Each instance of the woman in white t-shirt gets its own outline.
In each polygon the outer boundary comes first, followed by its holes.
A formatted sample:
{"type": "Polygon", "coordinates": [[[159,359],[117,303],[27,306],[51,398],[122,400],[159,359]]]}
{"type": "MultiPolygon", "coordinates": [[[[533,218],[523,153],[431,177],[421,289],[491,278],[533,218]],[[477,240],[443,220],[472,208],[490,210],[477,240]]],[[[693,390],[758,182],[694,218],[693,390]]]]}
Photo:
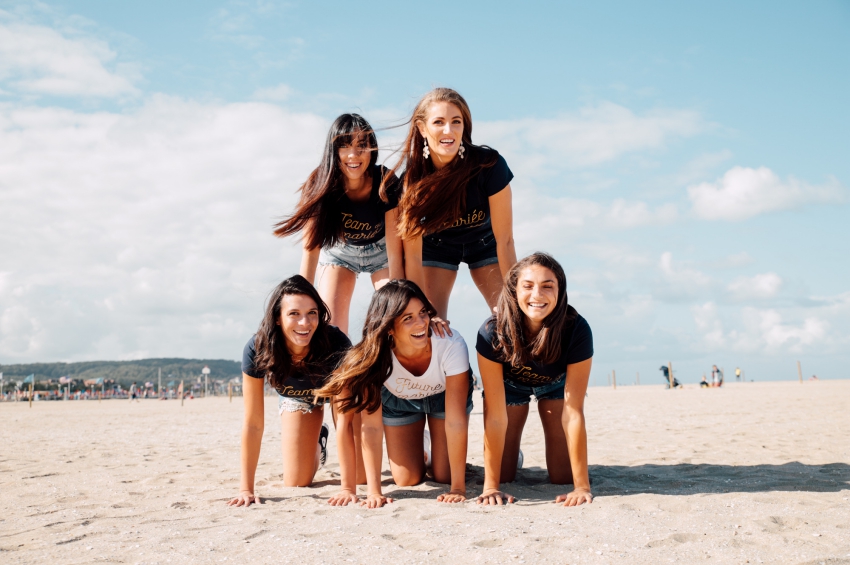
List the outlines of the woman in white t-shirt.
{"type": "Polygon", "coordinates": [[[434,481],[451,485],[449,492],[437,497],[440,502],[461,502],[466,500],[465,480],[468,416],[472,409],[472,379],[466,343],[457,331],[442,337],[431,332],[430,321],[437,312],[416,284],[406,280],[392,280],[375,292],[367,313],[362,340],[350,350],[326,386],[316,392],[317,396],[334,397],[338,409],[337,442],[341,473],[342,491],[328,501],[334,506],[359,501],[356,493],[352,420],[355,414],[361,414],[362,447],[369,495],[363,503],[370,508],[380,507],[393,500],[383,496],[381,489],[382,440],[385,432],[388,456],[394,481],[399,486],[411,486],[423,481],[426,469],[423,434],[427,417],[431,440],[431,467],[434,481]]]}

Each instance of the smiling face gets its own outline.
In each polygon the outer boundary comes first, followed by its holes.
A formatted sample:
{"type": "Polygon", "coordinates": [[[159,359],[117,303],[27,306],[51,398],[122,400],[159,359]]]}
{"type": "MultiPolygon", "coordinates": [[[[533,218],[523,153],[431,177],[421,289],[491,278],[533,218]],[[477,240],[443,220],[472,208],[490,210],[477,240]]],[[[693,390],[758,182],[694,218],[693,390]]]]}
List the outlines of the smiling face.
{"type": "Polygon", "coordinates": [[[281,312],[279,324],[283,333],[290,354],[304,356],[309,350],[309,344],[319,324],[319,311],[316,302],[307,295],[293,294],[286,294],[281,301],[281,312]]]}
{"type": "Polygon", "coordinates": [[[430,343],[429,330],[430,317],[424,304],[417,298],[411,298],[402,314],[394,320],[393,327],[388,333],[393,337],[395,348],[409,355],[413,352],[427,348],[430,343]]]}
{"type": "Polygon", "coordinates": [[[449,102],[434,102],[427,110],[425,121],[417,124],[421,135],[425,138],[428,144],[431,157],[436,168],[441,168],[452,161],[458,153],[464,131],[464,124],[461,110],[455,105],[449,102]]]}
{"type": "Polygon", "coordinates": [[[536,333],[542,326],[543,320],[555,309],[558,299],[558,284],[555,274],[549,269],[540,265],[530,265],[519,272],[516,288],[517,299],[519,307],[525,315],[529,329],[536,333]]]}
{"type": "Polygon", "coordinates": [[[357,184],[368,172],[372,152],[374,148],[370,147],[368,139],[364,134],[359,136],[353,136],[349,141],[338,148],[339,166],[345,178],[348,182],[357,184]]]}

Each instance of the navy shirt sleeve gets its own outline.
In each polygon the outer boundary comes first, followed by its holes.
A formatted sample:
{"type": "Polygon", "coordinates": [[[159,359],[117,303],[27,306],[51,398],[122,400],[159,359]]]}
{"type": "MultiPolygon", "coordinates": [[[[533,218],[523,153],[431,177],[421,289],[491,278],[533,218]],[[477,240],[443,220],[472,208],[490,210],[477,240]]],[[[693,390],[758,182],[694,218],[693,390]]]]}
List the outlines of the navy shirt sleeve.
{"type": "Polygon", "coordinates": [[[591,358],[594,354],[592,333],[589,324],[583,317],[579,315],[575,322],[570,343],[567,350],[566,361],[566,365],[578,363],[591,358]]]}
{"type": "Polygon", "coordinates": [[[264,378],[256,373],[255,366],[255,339],[256,335],[254,335],[247,342],[243,349],[242,364],[242,372],[251,377],[258,378],[264,378]]]}
{"type": "Polygon", "coordinates": [[[492,316],[483,323],[478,332],[476,343],[476,351],[488,360],[498,363],[502,363],[497,351],[493,347],[492,340],[495,330],[495,319],[492,316]]]}
{"type": "Polygon", "coordinates": [[[496,163],[490,168],[485,170],[482,176],[483,185],[485,194],[489,197],[494,195],[503,190],[510,183],[513,178],[513,173],[509,168],[504,158],[499,154],[496,163]]]}
{"type": "Polygon", "coordinates": [[[395,175],[390,173],[388,169],[382,167],[382,176],[387,179],[386,193],[388,201],[385,203],[382,202],[385,213],[386,212],[397,208],[400,200],[401,184],[400,179],[395,175]],[[386,177],[391,174],[391,179],[386,177]]]}

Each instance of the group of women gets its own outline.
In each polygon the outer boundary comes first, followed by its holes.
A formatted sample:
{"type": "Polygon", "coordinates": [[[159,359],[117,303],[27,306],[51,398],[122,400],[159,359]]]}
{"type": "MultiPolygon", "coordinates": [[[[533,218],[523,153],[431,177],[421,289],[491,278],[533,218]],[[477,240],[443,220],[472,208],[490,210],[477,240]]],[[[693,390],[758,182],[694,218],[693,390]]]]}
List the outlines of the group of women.
{"type": "Polygon", "coordinates": [[[593,353],[591,327],[568,302],[566,276],[555,258],[539,252],[517,261],[512,233],[511,170],[495,149],[472,144],[472,120],[467,102],[455,91],[440,87],[425,95],[414,110],[396,167],[389,169],[377,164],[378,143],[373,128],[359,114],[343,114],[330,128],[321,162],[302,186],[297,210],[274,227],[278,237],[302,234],[303,250],[300,273],[283,281],[272,291],[260,328],[244,347],[242,368],[245,414],[242,432],[240,493],[228,503],[239,507],[259,501],[253,486],[264,426],[264,382],[277,390],[282,429],[283,481],[286,486],[308,486],[327,456],[328,427],[323,422],[325,405],[331,408],[336,432],[342,489],[328,501],[333,505],[359,503],[375,509],[393,501],[382,494],[381,477],[384,439],[394,484],[409,487],[430,478],[449,487],[436,500],[447,503],[464,502],[468,494],[465,482],[469,417],[473,407],[473,379],[466,342],[447,320],[449,300],[460,263],[466,264],[489,309],[477,335],[476,348],[484,402],[484,486],[476,501],[481,504],[507,504],[515,499],[500,486],[513,481],[522,462],[521,439],[532,397],[536,399],[545,439],[546,464],[552,484],[574,485],[571,491],[555,499],[568,507],[592,501],[587,462],[587,441],[583,407],[593,353]],[[358,273],[369,273],[375,290],[366,315],[361,340],[353,347],[349,338],[349,307],[358,273]],[[367,498],[358,496],[357,485],[367,484],[367,498]]]}

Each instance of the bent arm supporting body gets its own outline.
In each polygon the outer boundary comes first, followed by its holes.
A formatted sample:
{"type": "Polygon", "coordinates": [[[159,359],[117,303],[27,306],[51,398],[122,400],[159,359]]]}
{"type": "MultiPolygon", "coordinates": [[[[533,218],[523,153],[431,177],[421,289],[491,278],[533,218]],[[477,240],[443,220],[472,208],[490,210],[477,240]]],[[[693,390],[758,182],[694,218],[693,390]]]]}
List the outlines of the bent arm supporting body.
{"type": "Polygon", "coordinates": [[[252,377],[243,373],[244,416],[241,437],[241,472],[240,491],[248,491],[254,494],[255,474],[259,457],[264,429],[264,401],[263,390],[264,380],[252,377]]]}
{"type": "Polygon", "coordinates": [[[445,407],[446,411],[445,429],[451,476],[451,492],[466,493],[465,479],[468,439],[468,416],[466,412],[466,407],[469,384],[469,375],[465,373],[446,377],[445,407]]]}
{"type": "Polygon", "coordinates": [[[513,235],[512,216],[512,194],[510,184],[502,190],[489,198],[492,228],[496,240],[498,263],[503,278],[517,261],[513,235]]]}
{"type": "Polygon", "coordinates": [[[592,363],[592,358],[579,363],[568,365],[567,370],[567,378],[565,387],[564,408],[562,415],[562,424],[566,437],[575,490],[590,492],[590,486],[588,468],[587,436],[585,418],[583,410],[588,381],[592,363]]]}
{"type": "Polygon", "coordinates": [[[389,279],[401,279],[405,278],[405,256],[403,244],[398,234],[397,229],[398,209],[395,208],[385,213],[385,228],[386,248],[388,261],[389,275],[389,279]]]}
{"type": "Polygon", "coordinates": [[[485,470],[484,493],[491,491],[498,491],[500,486],[501,463],[503,454],[508,423],[507,411],[501,365],[489,360],[478,354],[478,363],[484,389],[484,464],[485,470]]]}

